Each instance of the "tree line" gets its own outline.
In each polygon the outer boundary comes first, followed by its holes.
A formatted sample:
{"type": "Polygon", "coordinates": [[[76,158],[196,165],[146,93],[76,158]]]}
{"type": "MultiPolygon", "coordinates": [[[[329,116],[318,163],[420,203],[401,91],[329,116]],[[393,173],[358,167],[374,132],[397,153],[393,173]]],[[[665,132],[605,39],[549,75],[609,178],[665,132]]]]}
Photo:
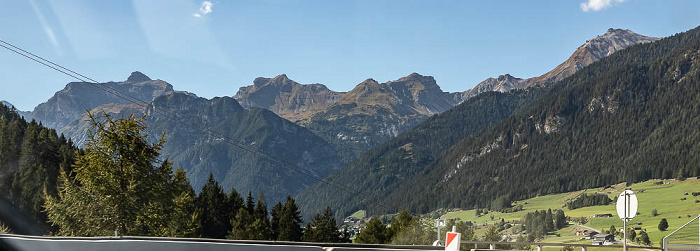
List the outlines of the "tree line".
{"type": "MultiPolygon", "coordinates": [[[[330,208],[318,213],[306,227],[302,227],[301,213],[293,198],[287,197],[286,201],[276,203],[270,210],[261,192],[255,200],[249,191],[245,201],[234,188],[226,194],[211,174],[199,194],[195,193],[183,170],[173,168],[172,162],[159,156],[166,138],[164,133],[154,144],[148,142],[144,119],[132,116],[125,118],[115,118],[107,114],[89,115],[91,126],[85,148],[79,149],[68,139],[34,121],[28,123],[12,109],[0,104],[0,188],[10,193],[1,193],[0,198],[19,210],[28,212],[31,220],[46,227],[42,234],[49,234],[73,236],[103,236],[116,235],[190,237],[294,241],[329,242],[346,242],[350,240],[347,230],[340,231],[330,208]]],[[[23,233],[19,227],[5,224],[1,218],[0,222],[4,232],[17,229],[17,233],[23,233]]]]}
{"type": "Polygon", "coordinates": [[[603,194],[589,194],[583,193],[572,201],[568,202],[565,204],[568,209],[571,210],[584,207],[599,205],[608,205],[612,201],[607,195],[603,194]]]}
{"type": "Polygon", "coordinates": [[[527,213],[522,220],[524,225],[524,229],[528,232],[528,241],[532,242],[536,239],[543,237],[549,232],[564,228],[567,224],[567,220],[565,215],[562,210],[555,210],[547,209],[549,210],[544,210],[527,213]]]}

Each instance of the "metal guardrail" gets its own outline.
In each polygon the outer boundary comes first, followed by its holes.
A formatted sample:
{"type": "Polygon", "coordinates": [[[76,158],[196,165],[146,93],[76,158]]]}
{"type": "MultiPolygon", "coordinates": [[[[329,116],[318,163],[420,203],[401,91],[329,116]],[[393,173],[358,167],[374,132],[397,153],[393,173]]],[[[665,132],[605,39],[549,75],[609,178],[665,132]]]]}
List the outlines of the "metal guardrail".
{"type": "MultiPolygon", "coordinates": [[[[460,243],[463,244],[474,244],[474,250],[495,250],[495,245],[527,246],[533,246],[537,247],[537,250],[541,250],[542,247],[581,247],[583,251],[588,249],[586,248],[599,248],[603,247],[608,248],[618,248],[623,249],[623,245],[605,245],[583,244],[556,243],[529,242],[499,242],[479,241],[475,241],[461,240],[460,243]],[[489,245],[491,249],[479,249],[477,246],[480,245],[489,245]]],[[[664,250],[660,247],[636,246],[632,246],[628,245],[627,248],[630,249],[658,250],[664,250]]]]}
{"type": "Polygon", "coordinates": [[[444,250],[444,247],[416,245],[394,245],[339,243],[321,243],[299,242],[240,240],[212,239],[202,238],[177,238],[155,237],[122,236],[116,237],[69,237],[35,236],[8,234],[0,234],[0,250],[20,251],[29,250],[51,250],[55,251],[72,250],[128,250],[133,251],[148,250],[161,251],[198,250],[224,250],[228,251],[245,250],[274,251],[280,250],[315,251],[322,251],[365,250],[369,251],[382,250],[444,250]]]}

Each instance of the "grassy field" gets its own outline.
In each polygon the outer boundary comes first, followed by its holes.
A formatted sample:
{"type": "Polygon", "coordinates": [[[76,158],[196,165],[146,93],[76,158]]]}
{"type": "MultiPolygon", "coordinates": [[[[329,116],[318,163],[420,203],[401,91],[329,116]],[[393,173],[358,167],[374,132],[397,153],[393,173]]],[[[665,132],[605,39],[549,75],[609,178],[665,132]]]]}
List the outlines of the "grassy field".
{"type": "MultiPolygon", "coordinates": [[[[696,203],[700,196],[693,196],[692,192],[700,192],[700,180],[694,178],[683,181],[673,180],[654,180],[633,184],[629,187],[636,193],[639,204],[638,215],[627,224],[632,227],[640,227],[646,230],[654,246],[658,246],[662,238],[689,221],[700,213],[700,203],[696,203]],[[668,231],[660,231],[657,226],[662,218],[667,218],[669,225],[668,231]],[[652,216],[652,209],[657,209],[659,216],[652,216]]],[[[617,216],[615,204],[587,207],[571,210],[564,207],[566,202],[583,193],[601,193],[606,194],[615,202],[619,194],[626,188],[624,184],[619,184],[612,187],[586,190],[563,194],[557,194],[538,197],[515,203],[523,205],[524,210],[513,213],[490,212],[477,217],[474,210],[458,210],[444,214],[442,218],[474,222],[478,226],[498,222],[502,219],[509,221],[519,220],[527,213],[535,210],[562,209],[568,217],[587,217],[588,221],[584,226],[604,231],[608,230],[612,224],[618,230],[622,228],[623,223],[617,216]],[[591,216],[611,213],[615,217],[607,218],[596,218],[591,216]]],[[[583,229],[578,226],[571,225],[566,228],[560,230],[546,238],[543,242],[571,243],[590,244],[591,240],[580,240],[579,236],[575,236],[575,229],[583,229]]],[[[691,226],[675,234],[670,240],[681,243],[698,243],[698,223],[694,222],[691,226]]],[[[510,234],[511,230],[505,230],[503,234],[510,234]]],[[[484,230],[480,229],[475,233],[479,234],[484,230]]]]}

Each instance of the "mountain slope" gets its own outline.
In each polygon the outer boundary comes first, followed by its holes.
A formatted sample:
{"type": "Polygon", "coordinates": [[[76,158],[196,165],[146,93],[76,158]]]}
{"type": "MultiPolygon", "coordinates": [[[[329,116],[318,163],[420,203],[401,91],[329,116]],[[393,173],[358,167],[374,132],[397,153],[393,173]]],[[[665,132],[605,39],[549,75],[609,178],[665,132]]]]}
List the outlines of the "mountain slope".
{"type": "Polygon", "coordinates": [[[333,148],[320,138],[306,129],[286,120],[267,110],[258,108],[244,109],[232,98],[225,97],[208,100],[179,93],[173,93],[156,98],[153,103],[153,107],[146,111],[150,131],[157,133],[166,131],[169,141],[164,148],[164,154],[169,155],[176,165],[183,167],[187,170],[193,186],[197,190],[205,183],[209,173],[213,174],[226,190],[234,187],[240,191],[262,191],[269,201],[281,201],[288,195],[294,195],[303,188],[314,184],[318,181],[297,171],[312,172],[322,178],[339,168],[338,158],[333,148]],[[250,147],[259,149],[297,167],[281,165],[258,155],[243,151],[240,148],[226,142],[226,138],[236,140],[250,147]],[[169,118],[155,112],[158,108],[175,113],[180,121],[198,121],[199,128],[207,128],[224,134],[205,134],[186,126],[175,123],[169,118]]]}
{"type": "MultiPolygon", "coordinates": [[[[326,205],[331,205],[336,211],[336,215],[347,215],[357,210],[367,208],[367,205],[383,206],[380,201],[410,179],[422,173],[424,168],[435,160],[445,151],[465,137],[481,131],[493,124],[507,117],[524,105],[531,102],[542,93],[540,89],[534,88],[530,90],[507,93],[489,92],[470,99],[447,111],[429,118],[415,127],[403,133],[383,144],[365,152],[352,162],[336,172],[328,176],[328,179],[347,186],[359,194],[351,194],[324,184],[319,184],[305,190],[296,197],[303,212],[315,212],[322,209],[326,205]]],[[[383,211],[393,211],[382,206],[383,211]]]]}
{"type": "Polygon", "coordinates": [[[495,79],[489,78],[481,82],[471,89],[464,92],[455,94],[457,99],[465,100],[484,92],[490,91],[507,92],[514,89],[520,89],[535,86],[540,86],[559,81],[574,74],[577,71],[601,59],[627,47],[632,45],[657,41],[659,38],[640,35],[629,30],[615,29],[610,28],[603,34],[586,41],[583,45],[579,46],[569,58],[550,71],[540,76],[526,79],[522,79],[513,77],[508,74],[502,75],[495,79]]]}
{"type": "Polygon", "coordinates": [[[331,91],[325,85],[319,84],[315,84],[303,85],[291,80],[285,74],[272,78],[264,78],[260,77],[255,79],[252,86],[241,87],[234,97],[244,108],[257,107],[264,108],[274,112],[281,116],[286,114],[299,113],[327,108],[341,98],[344,93],[331,91]]]}
{"type": "Polygon", "coordinates": [[[442,91],[433,78],[414,73],[397,80],[381,84],[372,79],[368,79],[359,84],[330,107],[315,114],[307,121],[298,122],[313,131],[322,137],[344,153],[344,160],[349,161],[364,151],[385,142],[434,114],[443,112],[457,104],[450,94],[442,91]]]}
{"type": "Polygon", "coordinates": [[[42,121],[46,127],[58,129],[81,117],[86,111],[101,105],[113,103],[120,104],[130,103],[114,94],[114,90],[125,93],[134,98],[149,102],[156,97],[173,91],[173,87],[169,84],[161,80],[152,80],[145,75],[139,72],[133,72],[125,82],[112,82],[96,84],[81,82],[71,82],[62,90],[57,92],[47,101],[37,106],[28,116],[38,121],[42,121]],[[91,85],[95,85],[102,89],[111,91],[97,91],[96,87],[91,85]]]}
{"type": "Polygon", "coordinates": [[[629,46],[642,43],[647,43],[659,40],[660,38],[644,36],[633,32],[627,29],[626,30],[609,28],[604,34],[587,41],[582,45],[565,61],[550,71],[538,77],[529,79],[529,86],[535,85],[539,85],[556,82],[574,74],[578,70],[629,46]]]}
{"type": "Polygon", "coordinates": [[[677,174],[694,175],[699,171],[691,165],[699,153],[678,156],[700,150],[690,122],[684,124],[682,119],[698,120],[697,70],[694,63],[700,32],[696,29],[655,43],[636,45],[605,58],[561,81],[542,88],[533,88],[501,94],[512,99],[527,92],[540,92],[505,116],[503,121],[478,122],[474,114],[465,114],[465,109],[486,109],[469,103],[494,95],[486,92],[434,118],[442,118],[449,126],[434,133],[421,132],[419,128],[435,126],[428,120],[379,147],[368,152],[328,178],[357,190],[357,194],[349,195],[320,183],[299,195],[304,208],[320,204],[338,208],[337,215],[345,215],[357,209],[368,209],[371,214],[394,212],[404,209],[414,212],[427,212],[440,207],[505,207],[509,201],[547,193],[598,186],[653,177],[664,177],[677,174]],[[468,121],[475,121],[476,130],[470,134],[462,131],[468,121]],[[437,146],[436,155],[423,151],[412,153],[413,149],[429,149],[437,146]],[[446,140],[443,135],[458,135],[456,140],[446,140]],[[673,164],[662,168],[655,168],[654,164],[673,164]],[[633,170],[620,173],[618,166],[633,170]],[[678,171],[676,160],[685,171],[678,171]],[[644,143],[643,147],[630,147],[644,143]],[[449,116],[450,112],[461,116],[449,116]],[[495,200],[503,203],[490,204],[495,200]]]}
{"type": "Polygon", "coordinates": [[[146,117],[149,136],[158,137],[165,131],[167,139],[162,154],[174,161],[174,167],[188,170],[188,176],[194,188],[199,190],[211,172],[225,189],[235,188],[241,191],[263,192],[269,201],[283,200],[287,195],[293,195],[303,188],[319,181],[300,172],[313,173],[322,178],[339,167],[340,163],[334,149],[326,142],[308,130],[284,119],[269,111],[258,108],[245,109],[234,99],[228,97],[205,99],[189,93],[172,91],[172,85],[160,80],[153,81],[141,74],[132,74],[128,81],[117,83],[112,82],[102,85],[111,85],[143,99],[154,97],[149,105],[130,103],[105,94],[102,90],[89,86],[85,83],[72,83],[41,106],[35,114],[62,113],[77,117],[66,123],[67,117],[55,122],[54,116],[44,116],[43,124],[59,125],[66,124],[58,130],[70,137],[81,147],[85,142],[89,126],[85,111],[79,113],[78,109],[90,109],[93,114],[105,112],[121,116],[133,114],[146,117]],[[260,155],[253,154],[227,142],[229,138],[243,145],[272,155],[291,165],[281,165],[260,155]],[[167,88],[157,89],[151,88],[154,84],[167,88]],[[218,133],[203,133],[210,130],[218,133]],[[84,102],[76,99],[89,100],[84,102]]]}
{"type": "Polygon", "coordinates": [[[388,196],[388,202],[401,208],[424,212],[440,207],[446,208],[459,207],[467,208],[486,207],[496,209],[510,206],[510,201],[532,197],[541,194],[570,191],[625,182],[636,182],[653,178],[690,177],[699,175],[700,137],[694,125],[700,122],[700,112],[697,105],[700,100],[700,27],[687,32],[649,44],[638,45],[622,51],[581,70],[571,77],[552,86],[551,92],[531,105],[479,135],[462,141],[428,166],[422,176],[407,182],[388,196]],[[442,196],[453,193],[460,196],[442,196]]]}

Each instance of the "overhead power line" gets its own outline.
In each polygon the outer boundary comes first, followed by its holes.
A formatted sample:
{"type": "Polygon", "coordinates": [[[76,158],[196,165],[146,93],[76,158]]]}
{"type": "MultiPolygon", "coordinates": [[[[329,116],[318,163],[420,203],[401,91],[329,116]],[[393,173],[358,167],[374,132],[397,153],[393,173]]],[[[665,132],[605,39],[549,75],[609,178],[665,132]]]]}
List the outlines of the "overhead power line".
{"type": "MultiPolygon", "coordinates": [[[[157,113],[178,124],[212,135],[216,135],[221,138],[227,143],[246,152],[262,157],[273,163],[277,164],[284,168],[288,169],[340,190],[351,195],[359,195],[359,191],[343,185],[327,177],[323,177],[314,171],[289,162],[272,154],[270,154],[258,148],[249,146],[222,133],[209,128],[202,128],[195,124],[179,119],[172,113],[164,109],[152,109],[153,112],[157,113]]],[[[42,65],[52,69],[79,81],[87,83],[96,88],[132,103],[142,107],[146,110],[152,107],[152,103],[140,99],[128,93],[121,91],[110,86],[101,84],[97,81],[91,78],[62,66],[49,60],[25,50],[3,40],[0,40],[0,46],[10,51],[42,65]]],[[[392,210],[393,208],[378,200],[379,204],[387,209],[392,210]]],[[[363,201],[369,198],[364,198],[363,201]]]]}

